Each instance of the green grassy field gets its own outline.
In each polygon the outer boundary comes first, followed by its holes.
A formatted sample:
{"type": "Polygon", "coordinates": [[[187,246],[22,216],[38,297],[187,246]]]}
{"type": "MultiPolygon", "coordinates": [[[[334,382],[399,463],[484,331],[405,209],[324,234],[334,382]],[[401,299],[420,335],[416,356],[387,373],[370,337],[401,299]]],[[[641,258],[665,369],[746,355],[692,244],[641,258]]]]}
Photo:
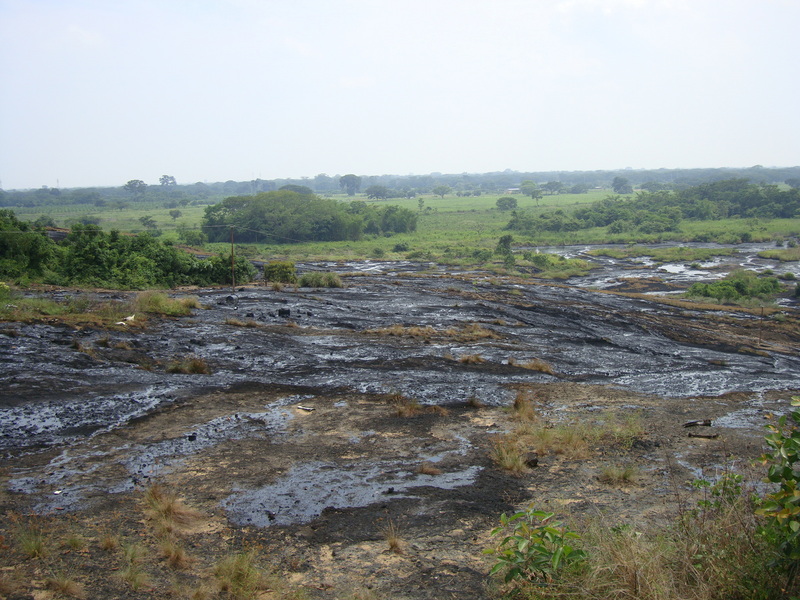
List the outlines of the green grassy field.
{"type": "MultiPolygon", "coordinates": [[[[397,235],[391,237],[371,236],[359,241],[305,243],[301,244],[254,244],[239,247],[237,253],[267,260],[349,260],[369,258],[392,259],[411,258],[456,264],[476,262],[471,256],[477,250],[493,251],[500,237],[509,233],[504,229],[510,219],[510,212],[497,210],[496,202],[505,193],[466,197],[425,195],[410,199],[370,200],[363,196],[330,195],[339,201],[361,200],[371,204],[392,204],[418,212],[419,216],[417,229],[414,233],[397,235]]],[[[516,245],[544,246],[548,245],[683,241],[705,237],[719,241],[768,241],[800,236],[800,219],[730,219],[719,221],[682,221],[680,231],[654,235],[609,234],[605,227],[560,233],[542,232],[534,237],[511,231],[516,245]]],[[[103,230],[116,229],[125,232],[137,232],[145,230],[139,219],[144,216],[152,217],[165,240],[178,240],[177,226],[200,227],[206,204],[180,207],[181,216],[173,220],[164,204],[140,203],[121,210],[108,207],[99,208],[91,205],[77,205],[62,207],[12,208],[22,220],[34,220],[41,215],[51,216],[59,226],[67,226],[85,216],[98,217],[103,230]]],[[[537,201],[520,194],[514,195],[519,209],[540,212],[563,209],[566,213],[609,196],[610,190],[591,190],[585,194],[563,194],[547,196],[537,201]]],[[[228,244],[209,244],[205,250],[227,252],[228,244]]]]}

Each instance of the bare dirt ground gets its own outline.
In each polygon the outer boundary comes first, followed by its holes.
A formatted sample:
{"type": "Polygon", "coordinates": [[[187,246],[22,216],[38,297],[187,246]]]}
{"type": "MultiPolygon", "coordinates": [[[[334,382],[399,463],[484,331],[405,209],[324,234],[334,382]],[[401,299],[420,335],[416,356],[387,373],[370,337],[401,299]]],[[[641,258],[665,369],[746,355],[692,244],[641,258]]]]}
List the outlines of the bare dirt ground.
{"type": "MultiPolygon", "coordinates": [[[[651,299],[510,281],[477,282],[457,276],[394,275],[348,278],[342,290],[238,290],[235,299],[225,290],[192,290],[208,308],[184,319],[151,319],[141,331],[72,331],[54,324],[6,324],[3,355],[3,445],[0,598],[55,598],[58,576],[78,582],[87,598],[215,597],[220,589],[214,566],[236,553],[250,551],[275,578],[252,598],[490,598],[488,548],[500,514],[530,505],[549,506],[569,519],[602,514],[609,524],[667,522],[693,493],[687,482],[732,468],[759,475],[749,463],[763,452],[763,426],[771,414],[783,414],[800,387],[797,374],[800,337],[796,309],[789,307],[777,318],[667,306],[651,299]],[[599,435],[580,448],[531,447],[531,466],[518,475],[502,470],[490,459],[493,442],[520,425],[511,405],[516,397],[529,401],[542,428],[603,426],[609,423],[635,423],[634,433],[623,441],[599,435]],[[143,496],[155,484],[177,495],[198,514],[167,534],[148,510],[143,496]],[[180,353],[203,358],[213,370],[210,375],[168,375],[162,365],[180,353]],[[625,483],[602,482],[608,466],[632,467],[637,475],[625,483]],[[32,558],[23,543],[33,530],[43,532],[44,557],[32,558]],[[168,537],[186,552],[185,560],[173,560],[163,544],[168,537]],[[711,427],[683,427],[687,422],[709,419],[711,427]],[[131,547],[141,548],[141,558],[131,560],[131,547]],[[109,427],[109,414],[122,415],[109,427]],[[78,338],[81,350],[67,345],[78,338]]],[[[616,290],[647,291],[639,281],[616,290]]]]}

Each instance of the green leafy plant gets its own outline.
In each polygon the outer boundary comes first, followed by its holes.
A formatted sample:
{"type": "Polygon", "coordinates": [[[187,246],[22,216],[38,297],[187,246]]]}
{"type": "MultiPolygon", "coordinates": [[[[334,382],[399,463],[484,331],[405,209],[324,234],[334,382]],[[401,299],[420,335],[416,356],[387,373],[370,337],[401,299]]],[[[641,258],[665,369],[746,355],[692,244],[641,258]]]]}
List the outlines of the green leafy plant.
{"type": "Polygon", "coordinates": [[[517,579],[548,582],[553,580],[562,570],[568,566],[577,564],[586,558],[586,553],[572,544],[581,539],[577,533],[571,531],[561,522],[554,519],[554,513],[534,509],[532,506],[511,516],[502,513],[500,519],[501,525],[492,531],[492,536],[505,535],[497,546],[483,552],[496,556],[497,561],[490,573],[494,575],[504,570],[504,581],[507,583],[517,579]]]}
{"type": "MultiPolygon", "coordinates": [[[[794,410],[787,416],[781,416],[776,424],[766,425],[771,433],[765,436],[765,441],[773,450],[762,457],[763,462],[769,465],[766,481],[777,484],[778,489],[766,495],[762,505],[755,513],[768,518],[763,532],[776,546],[779,553],[772,566],[782,569],[788,577],[788,586],[792,586],[800,567],[800,484],[800,414],[800,410],[794,410]],[[787,429],[789,418],[792,422],[787,429]]],[[[793,397],[791,404],[796,407],[800,406],[800,397],[793,397]]]]}

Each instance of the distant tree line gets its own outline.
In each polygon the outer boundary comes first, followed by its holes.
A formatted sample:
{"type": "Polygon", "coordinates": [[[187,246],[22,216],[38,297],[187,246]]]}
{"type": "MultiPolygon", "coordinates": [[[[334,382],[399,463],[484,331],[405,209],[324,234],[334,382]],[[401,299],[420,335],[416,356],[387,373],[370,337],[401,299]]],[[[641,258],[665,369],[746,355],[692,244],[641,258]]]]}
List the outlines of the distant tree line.
{"type": "Polygon", "coordinates": [[[506,171],[474,174],[451,174],[359,176],[351,173],[339,176],[320,174],[312,178],[235,181],[181,184],[171,175],[162,175],[156,183],[149,184],[141,179],[132,179],[115,187],[102,187],[63,189],[44,187],[32,190],[0,190],[0,207],[27,207],[87,204],[108,208],[121,208],[141,202],[160,203],[169,208],[178,208],[191,204],[212,204],[230,196],[254,195],[293,186],[299,186],[319,195],[343,193],[353,196],[361,191],[373,199],[410,198],[423,194],[437,194],[436,187],[458,196],[503,193],[511,189],[519,189],[520,193],[529,195],[537,189],[542,194],[581,193],[594,188],[611,189],[620,194],[629,194],[635,189],[647,191],[679,191],[697,185],[735,178],[746,178],[758,184],[786,184],[795,188],[800,187],[800,167],[768,168],[755,166],[741,169],[675,169],[592,171],[550,171],[532,172],[506,171]],[[525,184],[535,185],[526,191],[525,184]]]}
{"type": "MultiPolygon", "coordinates": [[[[172,287],[185,284],[204,285],[229,283],[231,279],[231,257],[220,255],[205,259],[200,258],[154,238],[151,234],[125,235],[115,231],[108,233],[93,225],[76,225],[65,239],[58,243],[51,240],[45,231],[17,219],[12,210],[0,210],[0,280],[39,280],[58,285],[77,284],[130,289],[158,287],[172,287]]],[[[236,281],[244,283],[253,279],[257,272],[249,262],[241,258],[234,259],[236,281]]]]}
{"type": "Polygon", "coordinates": [[[287,189],[253,195],[229,197],[220,203],[206,208],[202,227],[210,242],[229,240],[231,227],[235,229],[236,241],[245,242],[290,243],[294,242],[358,240],[366,234],[387,235],[416,231],[417,214],[410,210],[392,205],[374,206],[358,200],[346,203],[318,197],[312,193],[302,193],[287,189]]]}
{"type": "Polygon", "coordinates": [[[745,218],[800,218],[800,189],[793,187],[787,190],[771,184],[757,184],[741,178],[701,184],[677,191],[638,192],[632,196],[610,196],[589,206],[580,208],[568,215],[563,209],[536,214],[530,211],[514,211],[506,229],[530,233],[538,231],[567,232],[596,227],[608,227],[609,233],[637,232],[647,234],[676,231],[682,219],[703,220],[714,220],[739,217],[745,218]]]}

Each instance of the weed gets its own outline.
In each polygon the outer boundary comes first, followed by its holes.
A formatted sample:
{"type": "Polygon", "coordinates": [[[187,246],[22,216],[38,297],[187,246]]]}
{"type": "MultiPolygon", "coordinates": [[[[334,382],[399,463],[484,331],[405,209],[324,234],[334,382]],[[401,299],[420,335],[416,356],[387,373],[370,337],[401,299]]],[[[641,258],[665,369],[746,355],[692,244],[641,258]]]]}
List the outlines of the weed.
{"type": "Polygon", "coordinates": [[[485,551],[485,553],[495,555],[497,561],[489,574],[494,574],[504,571],[504,581],[508,583],[517,579],[533,581],[538,580],[550,582],[565,568],[583,561],[587,556],[585,552],[572,544],[581,539],[577,533],[569,530],[562,522],[554,520],[554,513],[536,510],[531,506],[527,510],[518,512],[510,517],[505,514],[500,515],[501,525],[492,531],[493,536],[504,534],[503,538],[496,547],[485,551]]]}
{"type": "Polygon", "coordinates": [[[85,592],[83,586],[72,577],[64,573],[58,572],[46,578],[45,583],[47,588],[59,594],[74,598],[85,598],[85,592]]]}

